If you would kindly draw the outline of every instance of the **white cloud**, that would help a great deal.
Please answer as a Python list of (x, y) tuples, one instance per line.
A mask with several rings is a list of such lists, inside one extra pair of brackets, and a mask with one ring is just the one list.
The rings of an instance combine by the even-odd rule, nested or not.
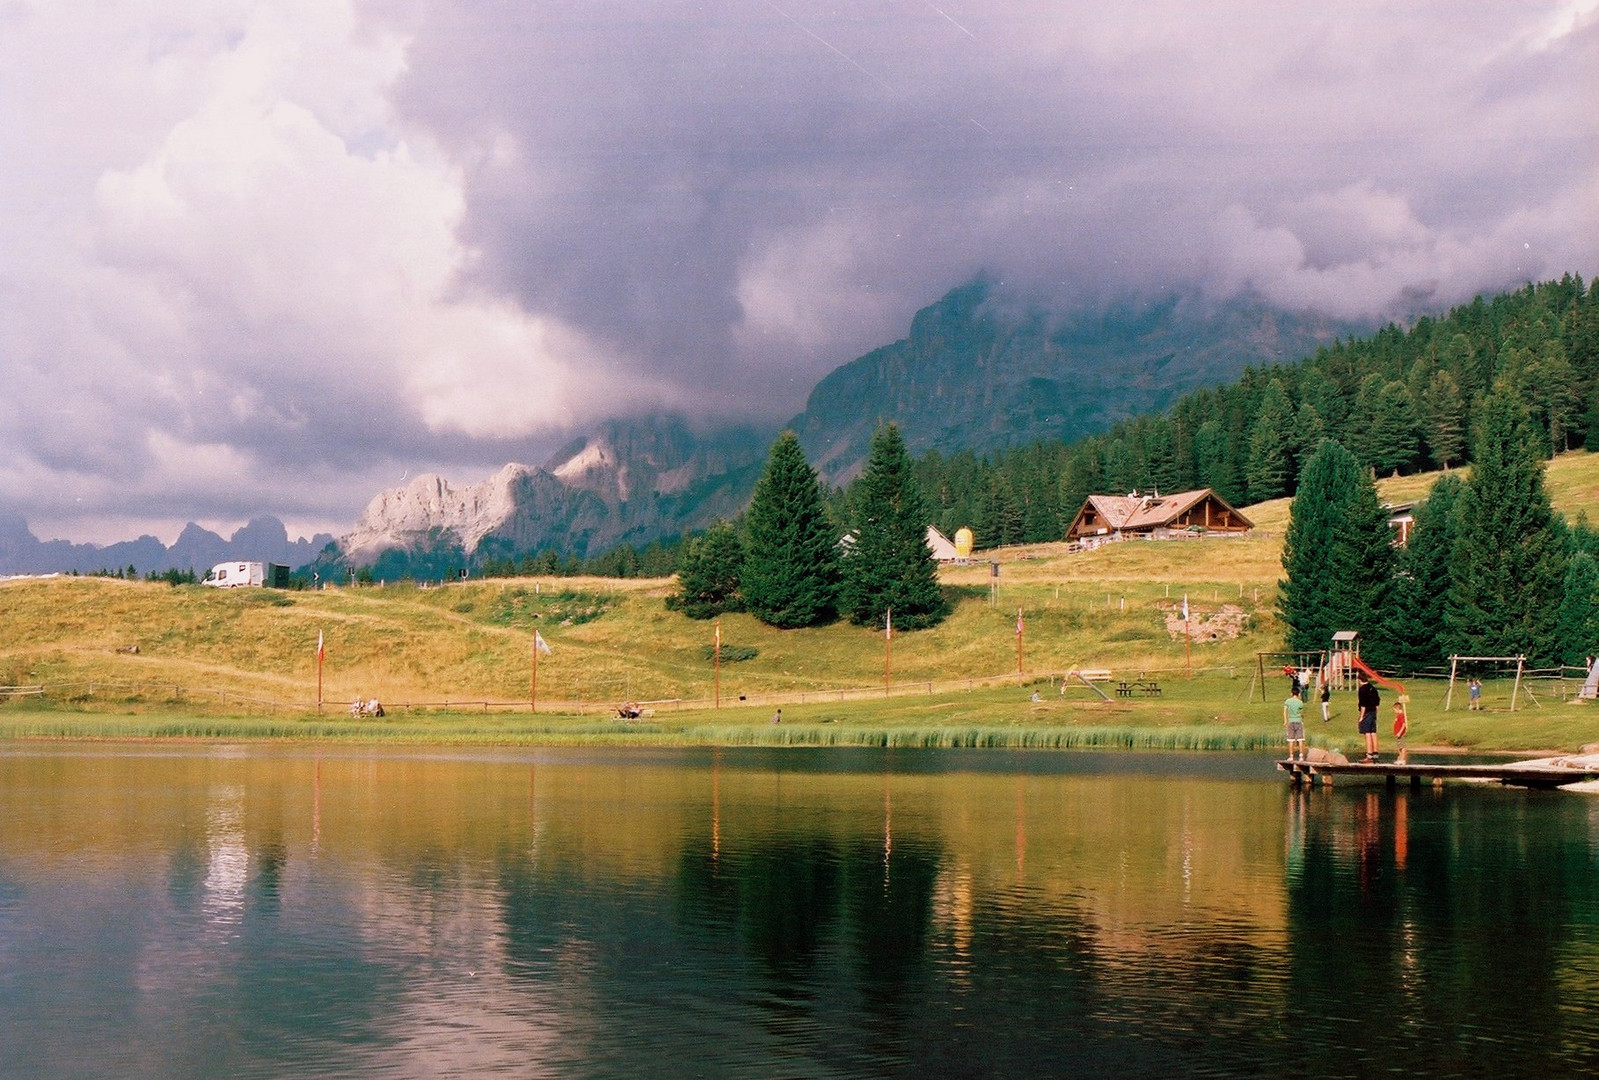
[[(215, 453), (226, 454), (228, 475), (258, 484), (263, 511), (285, 497), (280, 454), (295, 442), (306, 456), (361, 429), (370, 435), (362, 457), (382, 461), (384, 434), (519, 437), (598, 411), (573, 393), (610, 365), (599, 348), (553, 318), (531, 316), (502, 300), (459, 291), (457, 277), (473, 256), (455, 234), (465, 207), (461, 171), (425, 133), (406, 129), (387, 104), (391, 85), (405, 70), (406, 39), (358, 24), (349, 3), (154, 5), (129, 1), (73, 16), (41, 7), (14, 19), (0, 57), (26, 69), (23, 100), (4, 126), (36, 137), (21, 174), (0, 182), (0, 237), (14, 241), (0, 260), (0, 292), (9, 302), (0, 322), (0, 362), (31, 416), (0, 427), (0, 444), (31, 467), (13, 467), (0, 495), (27, 506), (75, 484), (94, 499), (95, 477), (114, 478), (122, 491), (187, 489), (172, 481)], [(53, 112), (70, 122), (52, 130), (41, 115)], [(327, 492), (330, 506), (352, 494)]]
[[(1102, 4), (1016, 0), (843, 8), (809, 0), (770, 9), (724, 0), (634, 0), (553, 7), (525, 20), (464, 0), (155, 0), (11, 2), (0, 6), (0, 445), (0, 500), (42, 521), (220, 519), (260, 512), (336, 525), (407, 470), (486, 470), (548, 429), (655, 405), (747, 416), (787, 414), (825, 371), (905, 332), (911, 312), (983, 269), (1023, 293), (1073, 303), (1197, 284), (1345, 315), (1385, 314), (1426, 294), (1435, 307), (1543, 275), (1599, 270), (1599, 117), (1588, 107), (1599, 66), (1599, 0), (1460, 7), (1437, 0), (1353, 0), (1334, 9), (1153, 0), (1134, 11)], [(245, 475), (251, 507), (212, 495), (218, 472)]]

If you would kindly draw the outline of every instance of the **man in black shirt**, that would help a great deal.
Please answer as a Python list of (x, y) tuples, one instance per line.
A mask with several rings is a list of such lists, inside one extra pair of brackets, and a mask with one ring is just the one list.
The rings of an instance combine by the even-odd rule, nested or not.
[(1364, 735), (1366, 744), (1366, 763), (1372, 763), (1378, 760), (1377, 732), (1377, 714), (1380, 703), (1380, 696), (1377, 689), (1365, 672), (1360, 672), (1357, 693), (1357, 704), (1359, 711), (1358, 731)]

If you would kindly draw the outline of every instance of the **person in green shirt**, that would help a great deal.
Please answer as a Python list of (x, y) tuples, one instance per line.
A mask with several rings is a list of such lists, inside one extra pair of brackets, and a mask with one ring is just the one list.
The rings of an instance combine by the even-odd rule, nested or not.
[(1285, 737), (1288, 747), (1288, 760), (1305, 760), (1305, 734), (1303, 720), (1303, 702), (1298, 694), (1290, 694), (1283, 703), (1283, 714), (1285, 726)]

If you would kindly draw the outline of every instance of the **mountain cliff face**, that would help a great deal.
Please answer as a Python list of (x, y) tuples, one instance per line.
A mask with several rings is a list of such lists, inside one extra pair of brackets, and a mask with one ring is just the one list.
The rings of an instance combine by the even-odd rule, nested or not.
[(668, 418), (612, 423), (563, 447), (542, 467), (511, 463), (478, 484), (456, 487), (437, 475), (421, 475), (404, 487), (380, 493), (370, 502), (353, 531), (339, 542), (344, 561), (353, 565), (371, 565), (384, 551), (458, 549), (465, 555), (511, 555), (552, 549), (581, 556), (626, 543), (642, 544), (736, 514), (749, 494), (765, 454), (768, 433), (742, 428), (699, 437), (679, 419)]
[(953, 291), (916, 315), (907, 338), (876, 350), (832, 372), (814, 388), (804, 412), (790, 422), (815, 467), (834, 485), (849, 481), (862, 467), (874, 428), (882, 421), (899, 421), (911, 452), (974, 450), (980, 453), (1046, 440), (1075, 441), (1130, 416), (1160, 412), (1187, 392), (1235, 378), (1246, 366), (1295, 361), (1340, 337), (1371, 329), (1276, 311), (1246, 300), (1210, 306), (1194, 298), (1170, 298), (1144, 306), (1126, 306), (1060, 323), (1039, 310), (1012, 310), (995, 301), (989, 284), (981, 280)]

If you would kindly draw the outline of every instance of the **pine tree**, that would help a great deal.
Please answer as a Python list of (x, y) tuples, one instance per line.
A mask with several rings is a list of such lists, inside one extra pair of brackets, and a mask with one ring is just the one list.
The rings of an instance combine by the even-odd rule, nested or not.
[(854, 543), (843, 560), (839, 608), (858, 626), (881, 626), (890, 608), (896, 626), (909, 630), (937, 625), (950, 611), (938, 582), (937, 564), (927, 544), (928, 519), (925, 505), (911, 470), (911, 463), (897, 425), (888, 424), (874, 434), (865, 470), (851, 492), (854, 511)]
[(1395, 665), (1406, 674), (1442, 663), (1446, 650), (1444, 627), (1453, 555), (1457, 537), (1458, 507), (1461, 485), (1457, 476), (1447, 475), (1435, 481), (1427, 497), (1415, 510), (1415, 520), (1408, 546), (1399, 553), (1394, 599), (1387, 635), (1394, 643)]
[(1412, 467), (1418, 454), (1417, 426), (1414, 405), (1408, 388), (1403, 382), (1395, 380), (1385, 384), (1377, 394), (1366, 441), (1369, 462), (1379, 474), (1395, 473)]
[(1393, 561), (1387, 518), (1379, 503), (1369, 474), (1339, 443), (1326, 439), (1303, 468), (1285, 539), (1283, 563), (1287, 578), (1279, 584), (1278, 614), (1287, 628), (1287, 644), (1294, 650), (1326, 649), (1335, 630), (1362, 630), (1375, 663), (1391, 662), (1391, 645), (1381, 627), (1389, 598)]
[(741, 610), (740, 581), (745, 552), (736, 531), (730, 523), (716, 522), (705, 533), (684, 546), (678, 574), (679, 593), (669, 599), (669, 605), (681, 610), (691, 618), (705, 619), (730, 611)]
[(1246, 477), (1250, 500), (1257, 502), (1277, 498), (1287, 493), (1291, 470), (1291, 445), (1293, 433), (1293, 408), (1280, 382), (1274, 379), (1268, 386), (1262, 398), (1259, 416), (1250, 431), (1248, 463)]
[(1325, 425), (1316, 407), (1306, 400), (1300, 406), (1295, 415), (1290, 444), (1290, 452), (1294, 467), (1289, 486), (1290, 491), (1297, 490), (1298, 473), (1327, 435)]
[(1022, 509), (1018, 504), (1009, 484), (1002, 475), (996, 474), (992, 479), (985, 496), (980, 525), (975, 531), (981, 546), (987, 548), (1017, 544), (1021, 542), (1023, 525)]
[(1599, 562), (1585, 550), (1571, 555), (1563, 585), (1561, 603), (1557, 621), (1557, 638), (1561, 654), (1559, 662), (1569, 665), (1585, 665), (1589, 657), (1599, 654)]
[(1426, 429), (1425, 434), (1429, 454), (1434, 463), (1446, 469), (1459, 460), (1464, 444), (1464, 406), (1458, 383), (1449, 370), (1438, 370), (1431, 378), (1425, 398)]
[(786, 430), (775, 442), (753, 496), (746, 523), (745, 559), (740, 580), (746, 610), (767, 624), (782, 628), (806, 627), (827, 621), (834, 616), (837, 592), (839, 532), (826, 513), (816, 474), (808, 463), (794, 433)]
[(1536, 451), (1537, 439), (1528, 422), (1525, 408), (1506, 380), (1501, 380), (1478, 409), (1478, 425), (1473, 443), (1472, 472), (1460, 495), (1460, 531), (1451, 579), (1448, 620), (1453, 645), (1458, 652), (1487, 656), (1525, 655), (1540, 663), (1558, 658), (1555, 625), (1566, 568), (1566, 536), (1563, 524), (1554, 517), (1543, 484), (1543, 463)]

